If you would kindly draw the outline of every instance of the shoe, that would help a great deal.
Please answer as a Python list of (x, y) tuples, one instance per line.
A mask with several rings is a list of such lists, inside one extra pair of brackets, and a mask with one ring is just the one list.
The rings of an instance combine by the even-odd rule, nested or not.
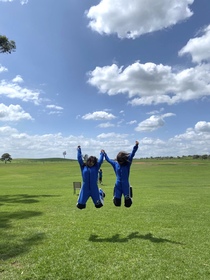
[(130, 207), (132, 204), (132, 199), (128, 194), (126, 197), (125, 195), (124, 206), (126, 207)]
[(86, 208), (86, 204), (82, 204), (78, 203), (76, 204), (77, 208), (81, 209), (81, 210)]
[(96, 208), (101, 208), (103, 205), (102, 201), (98, 200), (95, 205)]

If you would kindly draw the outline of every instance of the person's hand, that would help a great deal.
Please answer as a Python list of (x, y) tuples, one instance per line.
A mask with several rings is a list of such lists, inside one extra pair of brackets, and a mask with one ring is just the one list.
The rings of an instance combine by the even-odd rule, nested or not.
[(139, 145), (139, 141), (136, 141), (136, 145)]
[(104, 151), (102, 148), (101, 153), (105, 154), (105, 149)]
[(82, 146), (78, 146), (77, 149), (80, 149), (81, 147)]

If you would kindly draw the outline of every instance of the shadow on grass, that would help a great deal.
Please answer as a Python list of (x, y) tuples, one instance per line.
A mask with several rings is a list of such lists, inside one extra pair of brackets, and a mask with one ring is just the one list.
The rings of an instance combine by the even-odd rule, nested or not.
[[(23, 220), (28, 219), (42, 215), (42, 212), (34, 211), (19, 211), (17, 212), (12, 212), (14, 213), (6, 212), (0, 212), (0, 260), (7, 260), (7, 259), (15, 257), (21, 254), (26, 253), (30, 250), (31, 247), (40, 243), (44, 238), (44, 233), (37, 233), (30, 236), (30, 235), (25, 238), (20, 239), (18, 238), (20, 237), (15, 234), (15, 230), (13, 229), (14, 234), (10, 235), (6, 229), (13, 228), (12, 221), (13, 220)], [(5, 232), (2, 231), (2, 229), (5, 229)]]
[(42, 212), (34, 211), (21, 211), (17, 212), (12, 212), (14, 213), (6, 212), (0, 212), (0, 228), (10, 228), (11, 226), (11, 221), (14, 219), (18, 220), (23, 219), (29, 219), (29, 218), (38, 216), (42, 215)]
[(153, 236), (152, 233), (149, 233), (145, 235), (142, 235), (137, 232), (134, 232), (123, 238), (120, 238), (120, 234), (116, 234), (109, 238), (101, 238), (97, 235), (93, 235), (93, 234), (90, 236), (89, 241), (94, 242), (110, 242), (114, 243), (119, 242), (119, 243), (124, 242), (128, 242), (129, 240), (136, 239), (141, 239), (148, 240), (151, 242), (158, 243), (162, 243), (166, 242), (176, 244), (182, 245), (184, 244), (179, 242), (168, 240), (170, 239), (158, 238)]
[(12, 241), (8, 244), (0, 244), (0, 260), (5, 261), (9, 259), (28, 252), (32, 246), (38, 245), (44, 239), (45, 235), (44, 233), (37, 233), (27, 238), (25, 238), (19, 241), (20, 242), (15, 241), (14, 236), (10, 236), (10, 237)]
[(0, 198), (0, 205), (3, 205), (7, 203), (22, 203), (26, 204), (35, 203), (39, 202), (38, 198), (49, 197), (53, 197), (56, 195), (33, 195), (23, 194), (20, 194), (16, 195), (1, 195)]

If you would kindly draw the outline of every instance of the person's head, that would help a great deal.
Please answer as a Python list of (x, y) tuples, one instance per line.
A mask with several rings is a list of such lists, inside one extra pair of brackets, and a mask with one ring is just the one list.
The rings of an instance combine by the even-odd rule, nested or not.
[(89, 168), (90, 167), (94, 166), (97, 162), (97, 158), (93, 156), (92, 156), (88, 157), (88, 158), (86, 162), (86, 164)]
[(116, 158), (117, 162), (121, 165), (126, 164), (128, 161), (129, 153), (122, 151), (118, 153)]

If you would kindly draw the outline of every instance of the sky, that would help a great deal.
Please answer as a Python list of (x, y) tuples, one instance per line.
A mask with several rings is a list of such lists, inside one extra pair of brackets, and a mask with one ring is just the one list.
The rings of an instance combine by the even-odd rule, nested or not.
[(7, 152), (14, 158), (45, 158), (64, 157), (62, 153), (66, 152), (66, 158), (76, 159), (77, 145), (81, 146), (83, 154), (99, 156), (101, 149), (105, 150), (110, 158), (115, 158), (119, 151), (131, 152), (136, 140), (140, 141), (136, 158), (172, 156), (202, 155), (210, 152), (210, 0), (129, 0), (84, 0), (0, 0), (0, 34), (16, 42), (16, 51), (9, 54), (0, 53), (0, 155)]

